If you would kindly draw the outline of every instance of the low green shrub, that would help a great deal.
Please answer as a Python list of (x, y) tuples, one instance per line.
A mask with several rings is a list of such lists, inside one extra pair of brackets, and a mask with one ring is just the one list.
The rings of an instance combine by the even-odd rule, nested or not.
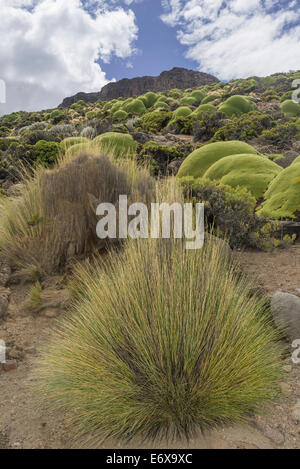
[(263, 131), (267, 129), (271, 129), (275, 124), (275, 122), (269, 114), (263, 114), (257, 111), (253, 111), (238, 117), (233, 117), (232, 119), (219, 129), (216, 132), (210, 142), (232, 140), (250, 140), (261, 135)]
[(175, 160), (183, 160), (187, 155), (190, 151), (191, 147), (190, 145), (169, 147), (165, 145), (159, 145), (158, 143), (151, 141), (144, 144), (138, 156), (138, 161), (149, 166), (150, 166), (152, 174), (156, 176), (161, 175), (165, 176), (167, 172), (167, 168), (170, 163)]
[(263, 138), (270, 141), (280, 148), (286, 148), (284, 147), (290, 148), (291, 140), (295, 139), (300, 137), (300, 127), (296, 119), (292, 119), (288, 122), (277, 122), (274, 128), (268, 129), (262, 131), (261, 136)]
[(170, 121), (172, 117), (172, 112), (159, 111), (155, 111), (153, 112), (149, 112), (144, 115), (141, 119), (139, 123), (139, 126), (142, 131), (149, 132), (158, 133), (164, 128), (165, 128)]
[(292, 243), (295, 238), (288, 236), (283, 236), (277, 223), (269, 220), (261, 216), (257, 216), (255, 212), (256, 203), (256, 199), (250, 194), (246, 188), (228, 186), (203, 178), (194, 179), (187, 177), (180, 180), (187, 201), (195, 203), (200, 202), (205, 204), (205, 224), (207, 230), (214, 229), (220, 237), (224, 238), (229, 242), (231, 247), (236, 249), (244, 247), (249, 247), (259, 249), (265, 251), (271, 251), (279, 247), (284, 247)]
[(53, 166), (57, 161), (60, 149), (59, 144), (55, 142), (49, 142), (42, 140), (35, 144), (33, 148), (35, 155), (35, 165), (47, 167)]

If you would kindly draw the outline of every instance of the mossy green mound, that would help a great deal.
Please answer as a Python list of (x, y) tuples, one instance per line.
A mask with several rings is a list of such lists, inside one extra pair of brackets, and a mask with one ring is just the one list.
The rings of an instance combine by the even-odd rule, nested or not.
[(203, 106), (202, 104), (191, 114), (194, 116), (200, 119), (203, 117), (203, 114), (216, 112), (217, 109), (212, 105), (208, 104), (204, 104)]
[(125, 121), (128, 117), (128, 113), (126, 111), (122, 110), (117, 110), (113, 115), (113, 120), (118, 122), (121, 121)]
[(169, 106), (166, 102), (162, 101), (158, 101), (154, 104), (153, 108), (156, 109), (160, 109), (169, 110)]
[(92, 145), (101, 151), (112, 153), (116, 157), (130, 157), (134, 156), (138, 145), (134, 140), (131, 135), (114, 132), (109, 132), (98, 136), (93, 140)]
[(66, 151), (71, 147), (78, 144), (82, 144), (90, 142), (91, 141), (87, 138), (83, 137), (68, 137), (70, 138), (66, 138), (60, 142), (60, 148), (62, 151)]
[(226, 185), (233, 187), (245, 187), (257, 200), (263, 196), (271, 182), (283, 169), (275, 163), (262, 156), (254, 154), (241, 154), (239, 155), (226, 156), (212, 165), (204, 175), (205, 178), (218, 181)]
[(91, 142), (89, 141), (84, 143), (80, 143), (70, 146), (66, 151), (66, 155), (74, 157), (81, 153), (83, 153), (88, 152), (91, 147)]
[(205, 96), (205, 94), (200, 90), (194, 90), (191, 94), (191, 96), (197, 100), (199, 102), (201, 102)]
[(118, 102), (116, 102), (111, 108), (112, 113), (114, 113), (120, 110), (123, 105), (124, 104), (120, 101)]
[(143, 101), (140, 99), (136, 99), (132, 101), (124, 105), (123, 110), (126, 111), (127, 113), (141, 115), (145, 113), (146, 112), (146, 108)]
[(176, 109), (173, 114), (175, 118), (176, 117), (185, 117), (189, 116), (192, 112), (192, 111), (189, 107), (183, 106), (181, 106)]
[(255, 149), (246, 143), (238, 141), (229, 141), (227, 142), (218, 142), (205, 145), (191, 153), (182, 164), (178, 173), (178, 177), (191, 176), (195, 178), (203, 176), (210, 166), (226, 156), (238, 154), (257, 154)]
[(149, 92), (144, 95), (140, 97), (140, 100), (142, 100), (146, 108), (148, 109), (150, 108), (155, 104), (159, 97), (156, 93), (152, 92)]
[(180, 103), (180, 106), (193, 106), (198, 100), (194, 97), (190, 96), (186, 96), (182, 98), (179, 103)]
[(247, 113), (253, 110), (254, 108), (253, 104), (249, 101), (246, 97), (238, 95), (236, 95), (229, 98), (220, 106), (219, 111), (223, 112), (224, 113), (229, 117), (242, 115), (243, 113)]
[(284, 218), (295, 218), (295, 213), (300, 211), (300, 162), (293, 164), (282, 171), (271, 184), (265, 194), (265, 200), (257, 214), (277, 219)]
[(201, 104), (206, 104), (211, 102), (215, 100), (216, 99), (220, 98), (220, 96), (216, 94), (211, 94), (209, 95), (208, 95), (202, 99)]
[(295, 117), (300, 116), (300, 105), (292, 100), (285, 100), (281, 105), (281, 109), (283, 113), (290, 116), (291, 117)]

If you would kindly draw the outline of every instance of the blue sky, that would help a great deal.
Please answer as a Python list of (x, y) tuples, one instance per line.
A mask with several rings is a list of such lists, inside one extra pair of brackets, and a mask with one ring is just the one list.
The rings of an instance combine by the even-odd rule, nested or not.
[[(138, 39), (136, 42), (137, 53), (132, 56), (128, 61), (120, 59), (114, 57), (110, 64), (103, 64), (102, 67), (106, 72), (109, 79), (115, 78), (118, 80), (122, 78), (132, 78), (137, 76), (150, 75), (155, 76), (166, 70), (176, 67), (182, 67), (192, 69), (196, 69), (198, 65), (196, 61), (185, 58), (185, 47), (177, 41), (175, 29), (161, 21), (160, 16), (163, 12), (160, 0), (144, 0), (143, 2), (131, 5), (132, 10), (134, 11), (139, 29)], [(128, 68), (129, 63), (133, 68)]]
[(299, 0), (95, 0), (0, 0), (1, 21), (0, 26), (0, 80), (6, 84), (6, 103), (0, 103), (0, 115), (17, 110), (38, 110), (56, 107), (66, 97), (81, 91), (88, 92), (98, 91), (111, 80), (147, 75), (157, 75), (161, 72), (176, 67), (184, 67), (212, 74), (223, 80), (253, 76), (265, 76), (274, 73), (300, 69), (299, 51), (300, 39), (300, 17)]

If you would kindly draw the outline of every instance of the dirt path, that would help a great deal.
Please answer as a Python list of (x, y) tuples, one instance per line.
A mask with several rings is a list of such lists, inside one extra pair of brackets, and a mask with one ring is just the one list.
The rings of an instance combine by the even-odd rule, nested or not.
[[(0, 338), (8, 344), (9, 357), (17, 361), (17, 369), (8, 372), (0, 371), (0, 448), (69, 448), (82, 446), (82, 442), (74, 442), (64, 424), (63, 415), (51, 415), (37, 405), (37, 397), (31, 394), (32, 377), (31, 372), (34, 361), (38, 359), (39, 350), (47, 339), (55, 322), (55, 318), (42, 315), (35, 317), (25, 312), (24, 299), (27, 293), (26, 288), (12, 287), (8, 319), (0, 325)], [(182, 441), (171, 444), (163, 441), (158, 444), (146, 444), (136, 440), (129, 445), (125, 446), (117, 442), (106, 442), (103, 448), (188, 448), (262, 448), (300, 448), (300, 423), (293, 418), (293, 410), (300, 397), (300, 365), (294, 365), (289, 357), (283, 365), (287, 375), (281, 386), (282, 392), (275, 405), (265, 407), (263, 416), (254, 416), (252, 421), (245, 427), (237, 426), (220, 428), (204, 435), (199, 435), (187, 443)], [(278, 289), (300, 295), (300, 244), (275, 253), (245, 252), (239, 254), (242, 266), (250, 273), (256, 276), (270, 295)], [(88, 446), (95, 447), (91, 442)]]

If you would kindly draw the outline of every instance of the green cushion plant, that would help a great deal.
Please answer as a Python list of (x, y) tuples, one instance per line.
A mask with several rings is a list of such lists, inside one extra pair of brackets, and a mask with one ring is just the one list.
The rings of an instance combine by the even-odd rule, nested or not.
[(176, 117), (186, 117), (190, 115), (193, 111), (188, 107), (184, 106), (180, 106), (174, 111), (173, 116)]
[(283, 113), (291, 117), (296, 117), (300, 116), (300, 105), (292, 100), (285, 100), (281, 105), (281, 109)]
[(138, 145), (134, 140), (130, 134), (126, 134), (114, 132), (107, 132), (96, 137), (92, 142), (92, 147), (96, 148), (101, 151), (106, 152), (112, 153), (116, 158), (121, 157), (130, 157), (134, 156)]
[(266, 191), (271, 182), (283, 169), (275, 163), (265, 157), (254, 154), (241, 154), (237, 155), (227, 156), (214, 163), (206, 172), (203, 177), (220, 182), (223, 184), (233, 187), (244, 187), (257, 199), (261, 198)]
[(227, 142), (218, 142), (205, 145), (191, 153), (183, 163), (177, 175), (179, 177), (191, 176), (195, 178), (202, 177), (211, 165), (212, 166), (215, 162), (226, 156), (237, 154), (259, 154), (253, 147), (244, 142), (236, 141), (229, 141)]
[(244, 113), (247, 113), (253, 110), (254, 108), (253, 104), (244, 96), (236, 95), (229, 97), (219, 108), (219, 112), (220, 111), (224, 113), (229, 117), (235, 116), (239, 116)]
[(297, 162), (283, 170), (272, 182), (264, 196), (265, 200), (258, 212), (258, 214), (277, 219), (284, 218), (295, 218), (296, 212), (300, 212), (300, 162)]

